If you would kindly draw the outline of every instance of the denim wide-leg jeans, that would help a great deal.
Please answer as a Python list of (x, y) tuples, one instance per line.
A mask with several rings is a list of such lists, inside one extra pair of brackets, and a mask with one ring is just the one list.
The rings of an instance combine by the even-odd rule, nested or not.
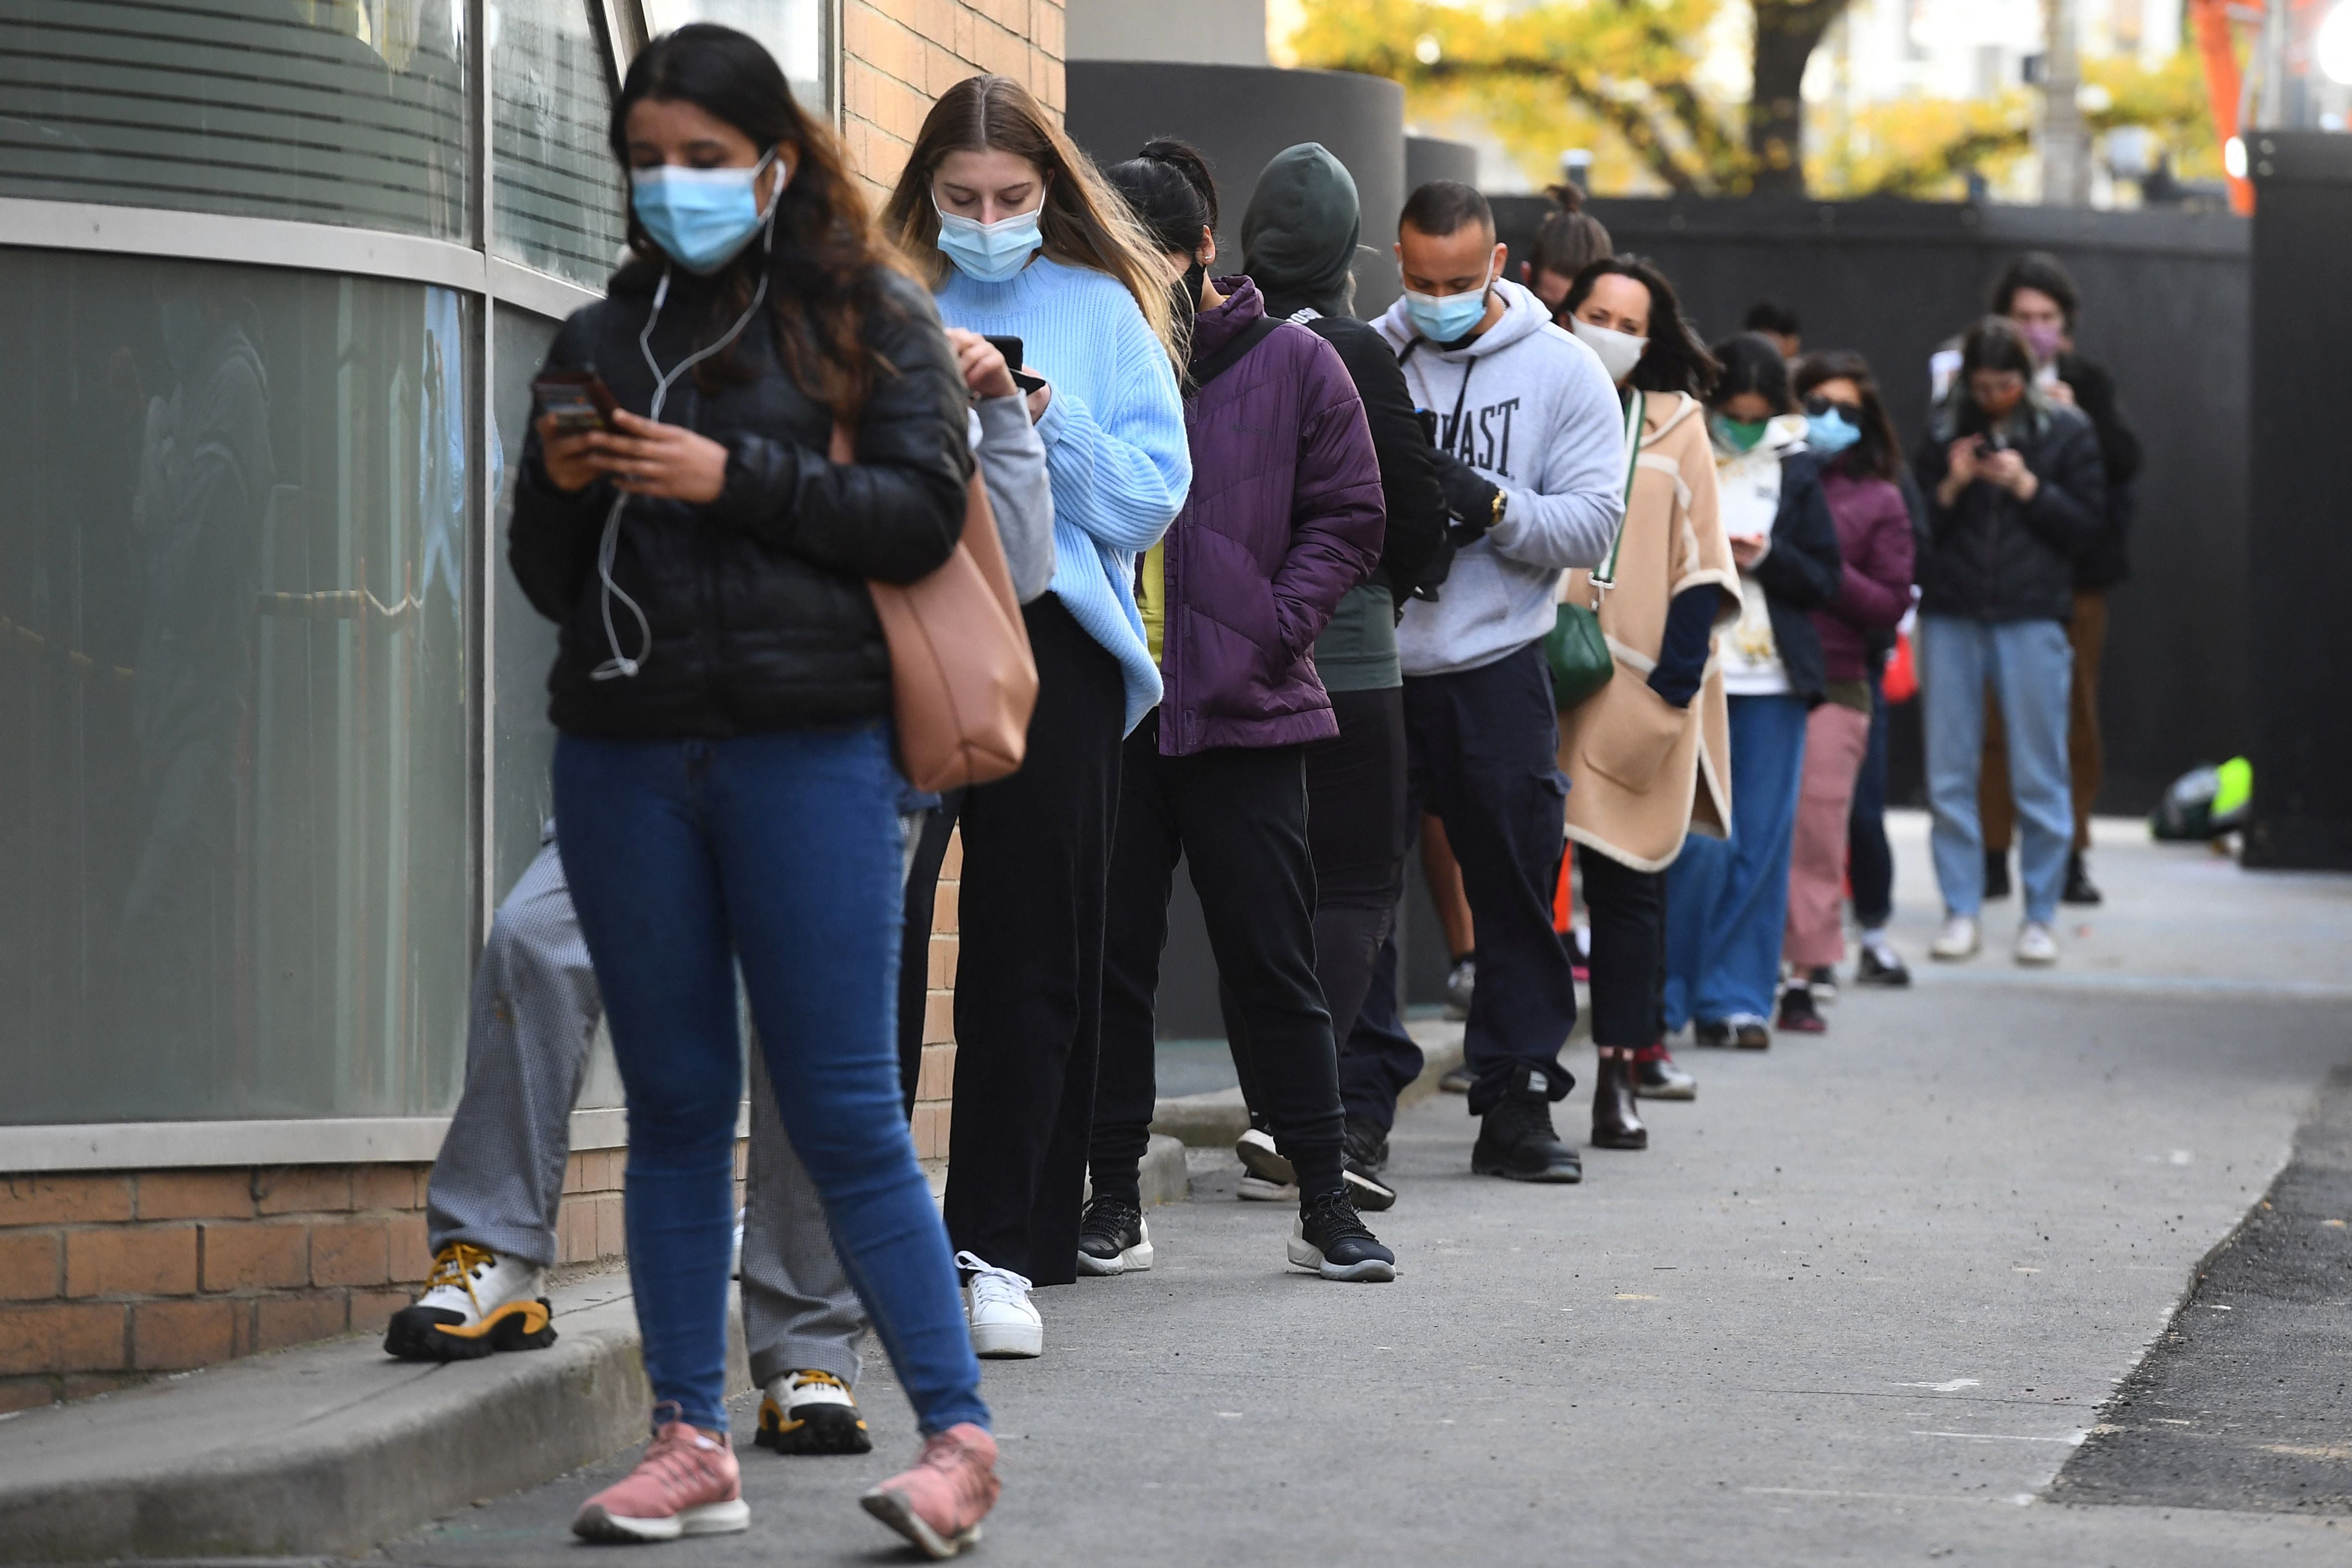
[(1927, 779), (1933, 815), (1930, 848), (1948, 913), (1976, 918), (1983, 901), (1984, 857), (1979, 796), (1988, 683), (1995, 691), (2005, 729), (2011, 793), (2020, 824), (2020, 875), (2028, 922), (2053, 923), (2074, 834), (2068, 738), (2074, 654), (2064, 624), (2053, 619), (1990, 622), (1948, 616), (1923, 616), (1918, 622), (1917, 647), (1925, 722)]
[(1732, 696), (1728, 700), (1732, 816), (1727, 841), (1692, 833), (1665, 875), (1666, 980), (1664, 988), (1666, 1027), (1674, 1033), (1694, 1020), (1717, 1024), (1738, 1018), (1769, 1019), (1778, 988), (1789, 891), (1789, 871), (1801, 786), (1808, 711), (1802, 698), (1785, 695)]
[(862, 1299), (927, 1434), (966, 1421), (988, 1425), (946, 1235), (918, 1163), (901, 1103), (895, 1020), (902, 909), (898, 778), (884, 725), (783, 731), (717, 741), (627, 742), (561, 736), (552, 770), (562, 862), (604, 1001), (629, 1107), (625, 1208), (630, 1268), (654, 1398), (698, 1426), (723, 1431), (733, 1163), (743, 1077), (735, 979), (738, 962), (783, 1124), (818, 1193), (849, 1279)]

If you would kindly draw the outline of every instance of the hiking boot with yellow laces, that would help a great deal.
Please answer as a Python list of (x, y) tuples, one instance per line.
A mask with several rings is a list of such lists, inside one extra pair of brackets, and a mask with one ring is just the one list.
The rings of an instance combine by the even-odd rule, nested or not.
[(871, 1437), (846, 1384), (829, 1373), (813, 1368), (786, 1372), (766, 1384), (759, 1414), (756, 1445), (780, 1453), (800, 1455), (862, 1454), (871, 1450)]
[(487, 1357), (494, 1352), (546, 1348), (556, 1341), (550, 1303), (541, 1293), (543, 1272), (520, 1260), (462, 1242), (452, 1242), (437, 1253), (422, 1298), (392, 1317), (383, 1346), (387, 1354), (407, 1361), (440, 1362)]

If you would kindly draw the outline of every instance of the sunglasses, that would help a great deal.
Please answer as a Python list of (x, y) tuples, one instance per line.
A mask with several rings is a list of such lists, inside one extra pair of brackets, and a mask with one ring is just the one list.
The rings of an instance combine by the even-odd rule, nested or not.
[(1854, 404), (1836, 401), (1818, 395), (1812, 395), (1803, 399), (1803, 411), (1810, 416), (1822, 416), (1834, 412), (1844, 417), (1847, 422), (1858, 428), (1862, 427), (1863, 415), (1861, 407)]

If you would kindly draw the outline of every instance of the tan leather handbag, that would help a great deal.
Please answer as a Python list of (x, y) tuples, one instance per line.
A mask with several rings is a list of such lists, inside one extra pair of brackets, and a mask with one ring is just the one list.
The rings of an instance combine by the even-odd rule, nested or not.
[[(1020, 768), (1037, 692), (1037, 673), (982, 477), (976, 466), (970, 482), (964, 531), (947, 563), (910, 585), (868, 582), (892, 660), (896, 742), (901, 770), (916, 789), (936, 792), (1001, 779)], [(847, 425), (835, 424), (829, 456), (837, 464), (855, 462), (855, 439)]]

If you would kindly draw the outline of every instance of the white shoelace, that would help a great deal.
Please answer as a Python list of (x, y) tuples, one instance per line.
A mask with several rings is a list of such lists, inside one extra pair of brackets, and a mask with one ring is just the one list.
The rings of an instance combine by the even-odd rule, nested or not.
[(960, 1251), (953, 1259), (957, 1267), (972, 1274), (971, 1284), (975, 1308), (1013, 1301), (1027, 1305), (1027, 1294), (1034, 1288), (1030, 1279), (1014, 1272), (987, 1263), (970, 1251)]

